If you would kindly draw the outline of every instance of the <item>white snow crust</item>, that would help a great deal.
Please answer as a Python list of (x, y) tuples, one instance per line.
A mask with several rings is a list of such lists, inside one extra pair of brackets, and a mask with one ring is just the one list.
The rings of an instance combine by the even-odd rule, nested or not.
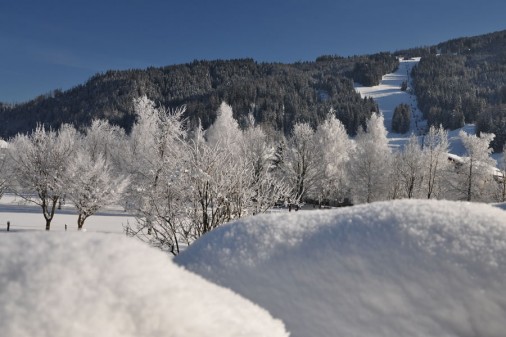
[(377, 203), (334, 210), (257, 216), (230, 223), (207, 234), (175, 259), (176, 262), (218, 284), (228, 287), (268, 310), (273, 315), (282, 319), (293, 337), (354, 336), (396, 337), (405, 336), (459, 336), (504, 337), (506, 327), (506, 211), (486, 204), (441, 201), (403, 200)]
[(115, 235), (92, 233), (32, 233), (5, 233), (0, 235), (0, 336), (5, 337), (36, 336), (40, 337), (121, 336), (211, 336), (288, 336), (281, 321), (275, 320), (264, 310), (226, 289), (221, 288), (175, 265), (167, 255), (132, 239)]

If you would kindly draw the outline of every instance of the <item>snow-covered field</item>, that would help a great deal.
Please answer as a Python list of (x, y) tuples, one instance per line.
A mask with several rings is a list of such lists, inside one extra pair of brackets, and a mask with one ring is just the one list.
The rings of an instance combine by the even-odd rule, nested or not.
[[(10, 231), (24, 231), (45, 230), (45, 221), (40, 207), (24, 200), (11, 194), (6, 194), (0, 200), (0, 231), (5, 231), (7, 222), (10, 222)], [(87, 219), (84, 227), (86, 231), (94, 232), (115, 233), (121, 234), (124, 233), (123, 226), (136, 220), (135, 218), (125, 213), (123, 208), (119, 206), (108, 207)], [(51, 225), (51, 231), (64, 231), (67, 224), (67, 231), (77, 231), (77, 215), (76, 210), (72, 207), (64, 205), (61, 210), (57, 210)]]
[(319, 336), (454, 336), (500, 337), (506, 332), (506, 290), (504, 284), (506, 277), (506, 211), (484, 204), (441, 201), (406, 201), (376, 203), (329, 211), (319, 211), (294, 214), (264, 215), (241, 220), (221, 227), (202, 238), (174, 260), (182, 266), (238, 293), (265, 308), (274, 316), (283, 320), (292, 337)]

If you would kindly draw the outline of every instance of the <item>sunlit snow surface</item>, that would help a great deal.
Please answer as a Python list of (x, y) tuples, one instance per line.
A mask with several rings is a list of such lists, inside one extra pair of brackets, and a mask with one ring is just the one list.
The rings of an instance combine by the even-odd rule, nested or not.
[(405, 201), (376, 203), (337, 210), (257, 216), (226, 225), (208, 234), (175, 259), (176, 262), (214, 282), (229, 288), (267, 309), (273, 316), (281, 318), (293, 337), (313, 336), (386, 336), (459, 336), (504, 337), (506, 329), (506, 211), (484, 204), (441, 201)]
[(3, 232), (0, 236), (0, 337), (67, 337), (98, 336), (102, 337), (157, 336), (187, 337), (288, 336), (280, 320), (275, 320), (264, 310), (226, 289), (221, 288), (175, 265), (165, 253), (146, 246), (135, 240), (117, 235), (90, 233), (55, 233), (51, 232), (9, 233)]

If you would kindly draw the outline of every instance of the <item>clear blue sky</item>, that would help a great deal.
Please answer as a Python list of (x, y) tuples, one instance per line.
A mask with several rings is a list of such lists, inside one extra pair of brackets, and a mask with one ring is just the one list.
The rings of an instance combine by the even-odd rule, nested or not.
[(111, 69), (143, 68), (190, 62), (195, 59), (223, 59), (251, 57), (258, 61), (288, 62), (310, 60), (324, 54), (352, 55), (388, 51), (437, 43), (453, 38), (480, 34), (506, 29), (506, 0), (347, 0), (256, 0), (252, 1), (230, 0), (169, 0), (165, 1), (135, 0), (0, 0), (0, 101), (11, 103), (25, 101), (54, 89), (68, 89), (87, 80), (93, 74)]

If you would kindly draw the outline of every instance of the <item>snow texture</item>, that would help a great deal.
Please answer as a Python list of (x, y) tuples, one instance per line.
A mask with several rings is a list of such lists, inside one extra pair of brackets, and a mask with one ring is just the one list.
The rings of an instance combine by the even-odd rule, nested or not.
[(336, 210), (264, 215), (243, 219), (221, 227), (203, 237), (175, 259), (176, 262), (218, 284), (228, 287), (268, 310), (273, 316), (281, 318), (293, 337), (344, 336), (417, 336), (504, 337), (506, 329), (506, 211), (486, 204), (440, 201), (405, 200), (382, 202)]
[(45, 336), (49, 337), (112, 336), (252, 336), (288, 336), (281, 321), (275, 320), (264, 310), (226, 289), (221, 288), (175, 265), (167, 255), (135, 240), (120, 236), (94, 233), (31, 233), (5, 233), (0, 235), (0, 334), (3, 337)]

